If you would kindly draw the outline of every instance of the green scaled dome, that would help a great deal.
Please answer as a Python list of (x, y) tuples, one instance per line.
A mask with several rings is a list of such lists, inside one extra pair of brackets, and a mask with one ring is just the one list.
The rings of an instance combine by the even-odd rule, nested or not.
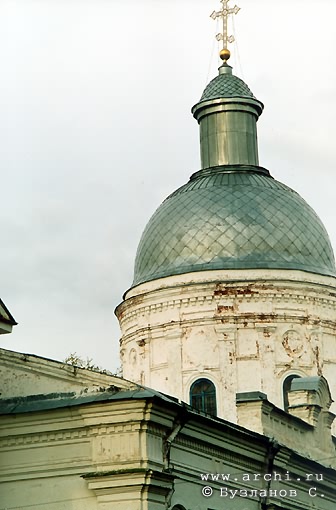
[(191, 177), (190, 181), (169, 196), (156, 211), (150, 220), (143, 234), (137, 251), (133, 286), (159, 278), (198, 271), (229, 269), (278, 269), (301, 270), (328, 276), (335, 276), (335, 264), (333, 252), (327, 232), (313, 209), (295, 192), (288, 187), (270, 177), (268, 171), (259, 167), (239, 165), (228, 165), (199, 171)]
[(253, 94), (245, 82), (236, 76), (231, 74), (219, 74), (208, 84), (203, 92), (202, 96), (200, 101), (210, 100), (224, 97), (228, 98), (230, 97), (255, 98)]

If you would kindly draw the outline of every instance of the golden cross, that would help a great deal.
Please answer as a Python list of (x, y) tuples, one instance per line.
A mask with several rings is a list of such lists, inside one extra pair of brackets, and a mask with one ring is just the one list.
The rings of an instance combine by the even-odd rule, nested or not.
[(238, 13), (240, 9), (236, 4), (235, 7), (231, 8), (227, 7), (230, 0), (220, 0), (223, 5), (222, 10), (218, 11), (213, 11), (210, 17), (215, 20), (221, 16), (223, 23), (223, 28), (222, 33), (217, 33), (216, 38), (218, 41), (223, 40), (223, 50), (227, 50), (227, 43), (231, 43), (235, 40), (233, 35), (228, 36), (228, 19), (229, 15)]

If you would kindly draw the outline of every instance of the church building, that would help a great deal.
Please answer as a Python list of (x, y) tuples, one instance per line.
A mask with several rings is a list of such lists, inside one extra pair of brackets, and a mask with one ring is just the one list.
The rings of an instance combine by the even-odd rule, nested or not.
[[(336, 429), (334, 421), (336, 393), (336, 272), (334, 255), (326, 229), (312, 208), (293, 190), (273, 178), (270, 171), (258, 163), (257, 122), (263, 111), (263, 104), (229, 66), (228, 17), (238, 13), (239, 7), (229, 7), (229, 0), (221, 0), (221, 8), (210, 16), (223, 22), (223, 30), (216, 38), (222, 42), (220, 72), (206, 87), (191, 113), (199, 124), (201, 167), (188, 182), (169, 195), (152, 216), (143, 232), (135, 258), (134, 280), (115, 312), (121, 327), (120, 348), (123, 378), (25, 354), (0, 349), (1, 398), (0, 403), (0, 510), (312, 510), (333, 510), (336, 503)], [(8, 333), (16, 322), (0, 300), (0, 333)]]

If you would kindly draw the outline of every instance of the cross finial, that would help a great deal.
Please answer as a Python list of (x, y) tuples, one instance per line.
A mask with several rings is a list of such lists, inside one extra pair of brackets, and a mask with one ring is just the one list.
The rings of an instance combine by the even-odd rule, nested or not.
[(220, 11), (213, 11), (210, 17), (215, 20), (218, 18), (222, 18), (223, 25), (222, 32), (216, 35), (216, 39), (219, 41), (223, 40), (223, 46), (220, 52), (220, 56), (222, 60), (227, 61), (230, 57), (230, 52), (227, 47), (228, 43), (232, 43), (235, 40), (233, 35), (228, 36), (228, 19), (229, 15), (237, 14), (239, 12), (240, 8), (236, 5), (232, 8), (227, 7), (230, 0), (220, 0), (223, 6)]

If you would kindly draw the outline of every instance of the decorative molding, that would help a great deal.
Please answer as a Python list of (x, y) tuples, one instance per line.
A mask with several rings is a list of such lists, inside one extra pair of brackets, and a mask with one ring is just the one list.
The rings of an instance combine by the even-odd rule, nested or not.
[(304, 340), (302, 336), (299, 332), (292, 328), (285, 332), (282, 336), (282, 345), (288, 356), (293, 357), (297, 357), (301, 355), (303, 351), (304, 347)]
[[(292, 323), (298, 325), (304, 325), (308, 327), (316, 326), (316, 318), (307, 318), (307, 315), (295, 316), (287, 314), (251, 314), (238, 313), (236, 314), (231, 314), (221, 318), (211, 316), (209, 317), (202, 317), (190, 319), (184, 319), (183, 326), (188, 327), (195, 325), (200, 326), (215, 325), (216, 329), (219, 333), (224, 333), (234, 325), (245, 325), (247, 322), (253, 324), (254, 329), (276, 329), (278, 325)], [(157, 337), (162, 337), (162, 327), (166, 329), (164, 336), (178, 337), (178, 334), (172, 334), (169, 332), (181, 324), (176, 321), (172, 321), (162, 324), (156, 325), (152, 325), (150, 329), (152, 341)], [(137, 338), (142, 335), (146, 329), (148, 333), (148, 327), (136, 329), (131, 333), (123, 335), (121, 340), (122, 345), (126, 345), (129, 341), (133, 341), (135, 336)], [(336, 326), (336, 320), (320, 319), (319, 326), (321, 329), (325, 328), (333, 330)], [(262, 318), (265, 322), (261, 322)], [(148, 342), (149, 338), (145, 341)]]
[(12, 447), (17, 447), (19, 448), (36, 444), (43, 444), (68, 441), (74, 441), (84, 439), (89, 439), (98, 436), (109, 436), (113, 434), (136, 432), (142, 427), (140, 421), (134, 421), (130, 423), (119, 423), (114, 425), (100, 426), (99, 427), (90, 425), (79, 428), (67, 430), (67, 429), (49, 432), (31, 433), (13, 435), (2, 438), (0, 436), (0, 449)]
[(81, 429), (67, 430), (48, 432), (34, 433), (30, 433), (10, 436), (5, 438), (0, 438), (0, 449), (11, 447), (18, 447), (18, 448), (32, 445), (37, 444), (43, 444), (68, 441), (73, 440), (87, 438), (91, 435), (87, 427)]
[[(246, 444), (242, 442), (241, 444), (235, 441), (235, 449), (242, 449), (239, 453), (219, 447), (212, 446), (206, 443), (205, 440), (199, 441), (186, 437), (182, 432), (175, 440), (175, 445), (185, 448), (193, 452), (199, 452), (216, 458), (228, 464), (236, 465), (244, 467), (244, 469), (249, 468), (252, 472), (259, 463), (256, 461), (253, 462), (253, 458), (251, 456), (251, 448), (246, 448)], [(261, 453), (261, 462), (263, 458), (263, 453)], [(237, 439), (237, 436), (232, 436), (236, 439)], [(228, 445), (227, 438), (225, 438)]]
[[(310, 286), (303, 292), (298, 291), (295, 287), (304, 285), (304, 283), (298, 282), (292, 282), (291, 288), (283, 285), (282, 289), (275, 292), (270, 291), (272, 285), (265, 286), (253, 283), (249, 285), (248, 284), (226, 285), (221, 294), (215, 294), (216, 288), (215, 283), (204, 284), (195, 289), (195, 286), (189, 286), (190, 295), (182, 298), (171, 299), (171, 292), (167, 292), (167, 288), (150, 292), (146, 296), (146, 304), (140, 303), (132, 297), (123, 303), (123, 313), (120, 322), (126, 328), (126, 323), (136, 319), (147, 314), (155, 314), (159, 312), (163, 312), (169, 309), (176, 309), (193, 307), (197, 306), (204, 307), (205, 304), (217, 304), (221, 302), (234, 301), (238, 298), (241, 303), (246, 302), (259, 302), (278, 303), (291, 302), (307, 306), (311, 304), (334, 309), (336, 302), (336, 295), (330, 292), (327, 298), (326, 293), (325, 285), (321, 284), (321, 288), (318, 290), (318, 284), (314, 284), (314, 290)], [(181, 287), (176, 286), (173, 293), (178, 297), (181, 293)], [(243, 292), (239, 292), (240, 288), (245, 289), (251, 287), (251, 293)], [(156, 300), (160, 295), (162, 296), (159, 302), (150, 304), (151, 299)], [(183, 292), (185, 296), (187, 291), (186, 286), (183, 286)], [(279, 282), (275, 283), (279, 286)]]

